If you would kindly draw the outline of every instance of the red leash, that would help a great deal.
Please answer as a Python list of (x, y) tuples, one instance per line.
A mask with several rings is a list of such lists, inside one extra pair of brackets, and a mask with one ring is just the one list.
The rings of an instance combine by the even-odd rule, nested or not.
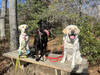
[[(57, 57), (52, 57), (48, 56), (45, 58), (47, 58), (51, 61), (49, 62), (56, 62), (61, 61), (62, 58), (64, 54), (64, 41), (63, 39), (63, 44), (62, 51), (63, 49), (62, 55)], [(54, 61), (54, 60), (55, 60), (56, 61)]]

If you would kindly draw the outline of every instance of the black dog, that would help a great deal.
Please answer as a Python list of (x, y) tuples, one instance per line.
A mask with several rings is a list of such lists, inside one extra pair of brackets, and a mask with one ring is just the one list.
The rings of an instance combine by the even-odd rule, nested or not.
[[(38, 29), (37, 32), (37, 34), (35, 36), (34, 45), (36, 57), (37, 62), (38, 61), (42, 58), (41, 57), (45, 58), (44, 57), (46, 53), (47, 44), (48, 40), (49, 32), (47, 29), (40, 29), (42, 30)], [(39, 57), (39, 55), (40, 55), (40, 56)]]
[(41, 58), (42, 56), (44, 58), (46, 54), (47, 49), (45, 48), (47, 48), (48, 38), (49, 36), (50, 38), (52, 34), (51, 31), (52, 26), (46, 21), (39, 20), (41, 21), (38, 23), (39, 27), (37, 30), (34, 41), (33, 49), (32, 47), (30, 54), (28, 55), (34, 58), (36, 55), (36, 61), (39, 61)]
[(41, 58), (42, 56), (43, 60), (45, 59), (44, 56), (45, 58), (47, 45), (49, 35), (49, 31), (51, 28), (50, 24), (46, 21), (41, 20), (38, 22), (39, 28), (38, 27), (37, 32), (35, 36), (34, 45), (36, 57), (36, 59), (38, 62)]

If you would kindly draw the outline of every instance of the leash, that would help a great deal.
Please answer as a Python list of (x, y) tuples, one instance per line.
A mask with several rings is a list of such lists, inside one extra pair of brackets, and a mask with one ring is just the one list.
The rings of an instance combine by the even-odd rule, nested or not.
[[(63, 49), (62, 54), (62, 55), (57, 57), (53, 57), (47, 56), (45, 57), (50, 60), (50, 62), (56, 62), (61, 61), (62, 58), (64, 54), (64, 41), (63, 39), (63, 44), (62, 51)], [(44, 31), (46, 32), (49, 37), (49, 33), (48, 30), (45, 29)], [(39, 35), (41, 34), (40, 29), (37, 30)], [(56, 61), (54, 61), (54, 60), (55, 60)]]
[[(57, 57), (53, 57), (47, 56), (45, 57), (47, 58), (51, 61), (50, 62), (56, 62), (61, 61), (62, 58), (64, 54), (64, 41), (63, 39), (63, 44), (62, 51), (62, 55)], [(56, 61), (54, 61), (54, 60), (55, 60)]]
[[(15, 75), (16, 75), (17, 69), (18, 65), (21, 70), (21, 67), (20, 61), (21, 51), (23, 47), (21, 46), (21, 50), (18, 51), (16, 63), (15, 68)], [(24, 38), (23, 42), (22, 40), (22, 45), (24, 44), (24, 40), (27, 38)], [(28, 56), (23, 56), (23, 58), (26, 58)]]
[(18, 64), (20, 69), (21, 69), (20, 58), (18, 54), (17, 57), (15, 69), (15, 75), (16, 75)]

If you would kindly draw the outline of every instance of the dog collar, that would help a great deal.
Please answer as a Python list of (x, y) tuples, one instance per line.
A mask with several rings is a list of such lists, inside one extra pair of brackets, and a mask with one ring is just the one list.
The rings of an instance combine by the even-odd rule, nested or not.
[(40, 29), (37, 30), (39, 35), (43, 33), (40, 32)]
[(26, 40), (26, 36), (28, 35), (24, 34), (26, 35), (22, 35), (24, 39), (25, 40)]
[(46, 29), (43, 31), (46, 32), (46, 33), (49, 37), (49, 31)]

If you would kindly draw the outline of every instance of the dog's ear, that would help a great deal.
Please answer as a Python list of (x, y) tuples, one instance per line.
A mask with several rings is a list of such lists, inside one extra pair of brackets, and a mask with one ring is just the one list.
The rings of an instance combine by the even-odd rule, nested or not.
[(21, 26), (22, 25), (18, 26), (18, 29), (21, 30)]
[(26, 25), (26, 29), (28, 29), (28, 25)]
[(77, 26), (77, 31), (79, 35), (80, 31), (80, 30)]
[(65, 28), (65, 30), (64, 28), (62, 32), (65, 34), (67, 34), (67, 28)]

